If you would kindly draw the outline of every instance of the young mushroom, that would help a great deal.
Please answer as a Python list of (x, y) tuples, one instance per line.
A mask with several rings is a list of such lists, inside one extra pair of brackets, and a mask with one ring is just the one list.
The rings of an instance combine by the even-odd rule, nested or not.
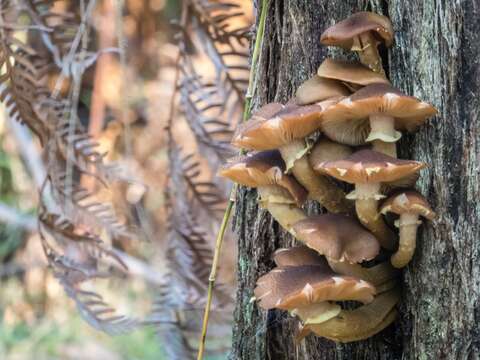
[(355, 190), (346, 196), (355, 200), (355, 204), (357, 215), (361, 223), (371, 231), (377, 238), (383, 247), (390, 250), (394, 249), (396, 240), (396, 236), (392, 231), (385, 223), (378, 211), (378, 201), (385, 197), (380, 191), (382, 183), (390, 183), (408, 177), (417, 172), (426, 165), (416, 161), (398, 159), (370, 150), (361, 150), (342, 160), (332, 161), (327, 161), (316, 165), (315, 170), (323, 174), (327, 174), (339, 180), (347, 182), (355, 185)]
[(371, 71), (369, 68), (357, 63), (352, 63), (334, 59), (326, 58), (322, 63), (318, 69), (317, 74), (321, 79), (328, 80), (335, 80), (345, 85), (352, 93), (359, 89), (359, 88), (377, 83), (382, 83), (390, 86), (390, 81), (382, 74)]
[(415, 250), (416, 244), (417, 229), (421, 222), (418, 216), (422, 216), (432, 221), (435, 217), (435, 214), (424, 197), (416, 191), (402, 191), (388, 198), (383, 204), (380, 209), (381, 213), (384, 214), (390, 212), (401, 216), (395, 223), (399, 230), (399, 246), (397, 252), (392, 256), (391, 261), (392, 265), (397, 268), (405, 267), (409, 263), (413, 256)]
[(329, 99), (347, 96), (351, 93), (347, 87), (338, 81), (319, 77), (318, 75), (314, 75), (313, 77), (303, 83), (297, 90), (295, 100), (297, 104), (302, 105), (311, 104)]
[(361, 145), (367, 142), (372, 142), (374, 150), (381, 152), (392, 157), (396, 157), (396, 142), (401, 138), (401, 134), (398, 130), (414, 131), (430, 117), (435, 115), (437, 111), (433, 106), (418, 99), (404, 94), (391, 86), (386, 84), (373, 84), (360, 89), (349, 97), (344, 99), (329, 107), (323, 114), (321, 127), (326, 136), (335, 141), (349, 145)]
[(342, 308), (331, 301), (358, 301), (365, 304), (374, 300), (375, 288), (366, 282), (357, 278), (337, 274), (330, 269), (325, 261), (317, 260), (314, 264), (290, 266), (280, 265), (258, 279), (256, 288), (254, 289), (255, 299), (259, 301), (259, 306), (265, 309), (277, 308), (290, 311), (294, 315), (299, 316), (305, 324), (311, 324), (324, 322), (338, 315)]
[(285, 174), (285, 165), (278, 151), (273, 150), (253, 153), (231, 159), (220, 169), (219, 175), (228, 178), (237, 183), (247, 186), (257, 188), (260, 196), (260, 204), (269, 211), (273, 218), (283, 227), (290, 232), (294, 223), (306, 217), (304, 213), (299, 207), (305, 200), (307, 195), (305, 190), (292, 176)]
[(312, 149), (309, 155), (309, 162), (312, 168), (317, 164), (326, 161), (340, 160), (345, 158), (352, 154), (352, 149), (345, 145), (334, 142), (328, 139), (329, 138), (321, 137), (317, 142)]
[(397, 287), (375, 297), (374, 301), (369, 304), (360, 307), (354, 310), (341, 310), (337, 316), (321, 323), (309, 324), (305, 324), (296, 340), (300, 340), (312, 332), (316, 335), (338, 342), (345, 343), (367, 339), (383, 330), (395, 320), (397, 313), (395, 306), (399, 302), (401, 294)]
[(384, 73), (381, 57), (378, 52), (378, 45), (383, 42), (388, 47), (392, 45), (394, 33), (393, 27), (391, 22), (387, 17), (371, 12), (359, 12), (325, 30), (321, 36), (320, 42), (324, 45), (341, 47), (345, 49), (358, 52), (361, 63), (378, 73)]
[(317, 130), (320, 125), (320, 119), (324, 110), (324, 103), (318, 103), (313, 105), (304, 106), (292, 105), (282, 106), (278, 112), (274, 113), (271, 105), (266, 112), (263, 107), (255, 114), (253, 119), (238, 127), (233, 137), (232, 144), (238, 147), (257, 150), (265, 150), (278, 148), (286, 164), (287, 171), (291, 171), (295, 177), (308, 191), (309, 197), (319, 202), (330, 211), (348, 213), (353, 211), (353, 206), (350, 201), (346, 200), (344, 192), (326, 177), (319, 177), (310, 166), (307, 156), (308, 149), (303, 138)]
[(335, 214), (321, 214), (323, 215), (310, 216), (303, 220), (301, 220), (293, 225), (293, 231), (295, 236), (306, 245), (320, 254), (325, 256), (330, 267), (336, 272), (343, 275), (348, 275), (357, 277), (369, 282), (376, 286), (381, 285), (388, 281), (392, 280), (397, 274), (395, 270), (389, 266), (382, 264), (369, 268), (365, 268), (360, 265), (361, 262), (374, 259), (379, 252), (380, 248), (378, 240), (368, 231), (363, 228), (355, 219), (343, 215)]

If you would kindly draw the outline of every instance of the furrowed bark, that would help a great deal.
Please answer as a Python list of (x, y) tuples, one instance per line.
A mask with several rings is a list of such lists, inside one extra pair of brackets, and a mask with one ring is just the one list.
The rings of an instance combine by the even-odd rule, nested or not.
[[(383, 332), (365, 341), (341, 345), (309, 335), (301, 345), (295, 346), (296, 321), (285, 312), (273, 310), (265, 313), (250, 301), (257, 278), (273, 267), (271, 256), (276, 248), (292, 245), (293, 237), (280, 229), (266, 212), (257, 208), (255, 191), (241, 188), (237, 196), (234, 226), (238, 236), (239, 255), (237, 303), (231, 359), (435, 359), (478, 359), (480, 351), (480, 237), (480, 207), (475, 203), (480, 196), (479, 164), (480, 160), (480, 69), (478, 61), (480, 57), (480, 5), (474, 0), (447, 2), (435, 0), (376, 0), (372, 1), (336, 0), (272, 0), (267, 18), (264, 46), (261, 54), (254, 103), (255, 107), (274, 101), (286, 102), (295, 92), (296, 88), (313, 74), (327, 54), (343, 59), (346, 53), (341, 50), (319, 46), (319, 38), (323, 29), (357, 11), (372, 9), (391, 18), (396, 32), (395, 43), (383, 61), (393, 85), (409, 94), (430, 102), (439, 109), (439, 115), (414, 135), (404, 135), (398, 143), (399, 158), (409, 158), (429, 163), (429, 168), (423, 171), (417, 185), (439, 215), (433, 223), (425, 221), (420, 228), (416, 252), (412, 261), (404, 271), (402, 302), (399, 308), (399, 320)], [(309, 213), (319, 211), (312, 205)]]

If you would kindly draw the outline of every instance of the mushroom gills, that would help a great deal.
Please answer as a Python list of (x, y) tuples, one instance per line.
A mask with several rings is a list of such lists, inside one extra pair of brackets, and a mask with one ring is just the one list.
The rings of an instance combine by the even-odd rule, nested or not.
[(373, 71), (381, 74), (385, 74), (383, 67), (382, 60), (379, 54), (378, 49), (378, 42), (375, 38), (372, 32), (368, 31), (359, 35), (355, 47), (351, 50), (358, 51), (360, 62), (368, 67)]
[(295, 309), (290, 312), (293, 316), (298, 316), (302, 320), (304, 324), (318, 324), (329, 320), (337, 316), (342, 310), (340, 305), (331, 302), (326, 301)]

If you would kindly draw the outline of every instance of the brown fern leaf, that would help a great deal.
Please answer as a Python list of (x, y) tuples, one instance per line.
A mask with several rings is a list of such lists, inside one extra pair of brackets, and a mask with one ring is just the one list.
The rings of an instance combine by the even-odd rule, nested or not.
[(65, 216), (69, 218), (74, 224), (82, 224), (90, 229), (94, 232), (98, 232), (103, 229), (113, 238), (133, 238), (135, 233), (125, 225), (120, 223), (111, 204), (98, 202), (94, 193), (77, 185), (74, 183), (70, 185), (66, 184), (66, 177), (65, 173), (53, 174), (49, 171), (49, 178), (54, 198), (61, 208)]
[[(26, 125), (40, 140), (43, 145), (48, 137), (48, 127), (37, 115), (33, 108), (33, 104), (41, 87), (38, 80), (38, 73), (34, 64), (35, 56), (34, 50), (22, 43), (4, 30), (0, 28), (0, 99), (6, 106), (9, 117)], [(14, 46), (17, 50), (11, 50)]]
[(102, 296), (95, 292), (82, 290), (77, 285), (70, 282), (58, 270), (55, 274), (68, 296), (73, 299), (82, 318), (91, 326), (96, 329), (104, 332), (110, 335), (118, 335), (128, 333), (136, 329), (140, 324), (139, 320), (122, 315), (115, 315), (116, 311), (103, 300)]

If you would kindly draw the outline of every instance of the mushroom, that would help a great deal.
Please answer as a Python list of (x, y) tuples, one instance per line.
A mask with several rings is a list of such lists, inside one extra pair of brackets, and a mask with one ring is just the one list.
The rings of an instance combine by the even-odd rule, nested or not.
[(328, 80), (336, 80), (341, 82), (349, 89), (353, 92), (357, 90), (361, 87), (377, 83), (381, 83), (390, 85), (390, 81), (382, 74), (371, 71), (370, 69), (360, 64), (347, 62), (335, 59), (327, 58), (322, 63), (318, 69), (317, 74), (321, 79)]
[(277, 266), (294, 266), (313, 265), (317, 265), (321, 266), (328, 267), (325, 257), (322, 256), (317, 252), (304, 245), (298, 245), (293, 247), (287, 248), (282, 248), (278, 249), (274, 252), (273, 259)]
[(305, 200), (307, 195), (305, 189), (291, 176), (285, 174), (285, 165), (278, 151), (277, 150), (251, 153), (231, 159), (220, 169), (219, 175), (230, 179), (237, 183), (247, 186), (257, 188), (260, 196), (260, 204), (269, 211), (273, 218), (279, 222), (287, 231), (291, 231), (292, 224), (306, 217), (304, 213), (299, 207)]
[(345, 145), (337, 143), (332, 141), (327, 138), (320, 138), (317, 142), (311, 151), (309, 155), (309, 162), (311, 167), (314, 168), (316, 164), (326, 161), (340, 160), (345, 158), (352, 154), (352, 149)]
[(324, 110), (325, 103), (318, 103), (313, 105), (304, 106), (292, 105), (282, 106), (280, 110), (272, 115), (274, 106), (269, 106), (267, 110), (263, 108), (258, 111), (252, 119), (239, 127), (235, 133), (232, 142), (235, 146), (249, 149), (264, 150), (278, 148), (286, 164), (287, 171), (291, 171), (296, 178), (308, 191), (309, 197), (319, 202), (331, 212), (352, 212), (353, 206), (345, 197), (344, 192), (333, 183), (330, 179), (316, 175), (310, 166), (306, 154), (308, 149), (303, 138), (318, 129), (320, 124), (320, 118)]
[(256, 288), (254, 289), (255, 299), (259, 301), (259, 306), (265, 309), (277, 308), (290, 311), (293, 315), (297, 315), (306, 323), (319, 323), (336, 316), (341, 310), (340, 305), (329, 303), (333, 301), (345, 301), (349, 300), (361, 302), (365, 304), (370, 302), (374, 299), (375, 289), (371, 284), (357, 278), (337, 274), (330, 269), (325, 261), (314, 265), (280, 266), (272, 270), (258, 279)]
[(380, 247), (377, 239), (371, 233), (366, 230), (353, 218), (337, 214), (323, 214), (321, 215), (311, 216), (294, 224), (293, 231), (296, 237), (306, 245), (320, 254), (325, 256), (330, 267), (336, 272), (343, 275), (348, 275), (357, 277), (369, 282), (376, 286), (384, 283), (392, 279), (397, 275), (395, 270), (390, 266), (382, 264), (369, 268), (362, 267), (359, 263), (367, 260), (371, 260), (379, 253)]
[(435, 115), (437, 111), (433, 106), (414, 97), (408, 96), (388, 84), (372, 84), (363, 88), (346, 98), (327, 108), (322, 115), (322, 131), (332, 140), (349, 145), (360, 145), (366, 142), (372, 142), (374, 150), (384, 153), (389, 156), (396, 157), (396, 147), (395, 142), (401, 138), (401, 133), (395, 130), (405, 130), (412, 132), (425, 122), (427, 118)]
[(337, 81), (319, 77), (318, 75), (315, 75), (298, 87), (296, 94), (296, 100), (297, 104), (302, 105), (310, 104), (333, 98), (348, 96), (351, 93), (346, 86)]
[(426, 200), (422, 195), (415, 191), (402, 191), (388, 198), (383, 204), (380, 209), (382, 215), (391, 212), (401, 216), (394, 224), (399, 228), (399, 246), (397, 252), (392, 256), (391, 261), (392, 265), (397, 268), (405, 267), (410, 261), (415, 251), (416, 243), (417, 228), (421, 223), (418, 216), (422, 216), (432, 221), (436, 216)]
[(361, 63), (378, 73), (384, 73), (381, 57), (378, 52), (378, 45), (383, 42), (388, 47), (392, 46), (394, 33), (392, 23), (387, 17), (371, 12), (359, 12), (325, 30), (321, 36), (320, 41), (323, 45), (334, 46), (338, 46), (345, 49), (358, 52)]
[(331, 161), (327, 161), (316, 165), (314, 169), (322, 174), (327, 174), (335, 178), (355, 185), (355, 190), (346, 196), (355, 200), (355, 204), (357, 215), (361, 223), (371, 231), (377, 238), (383, 247), (390, 250), (394, 249), (396, 236), (392, 231), (385, 223), (378, 212), (378, 200), (384, 198), (380, 191), (381, 183), (390, 183), (412, 175), (425, 167), (424, 163), (415, 161), (398, 159), (370, 150), (362, 150), (355, 153), (343, 160)]
[(399, 288), (394, 288), (389, 291), (376, 296), (373, 302), (353, 310), (341, 310), (339, 314), (329, 320), (320, 323), (310, 324), (305, 324), (296, 340), (300, 340), (312, 332), (318, 336), (321, 336), (334, 341), (345, 343), (367, 339), (383, 330), (395, 320), (397, 313), (395, 307), (400, 299), (401, 294)]

